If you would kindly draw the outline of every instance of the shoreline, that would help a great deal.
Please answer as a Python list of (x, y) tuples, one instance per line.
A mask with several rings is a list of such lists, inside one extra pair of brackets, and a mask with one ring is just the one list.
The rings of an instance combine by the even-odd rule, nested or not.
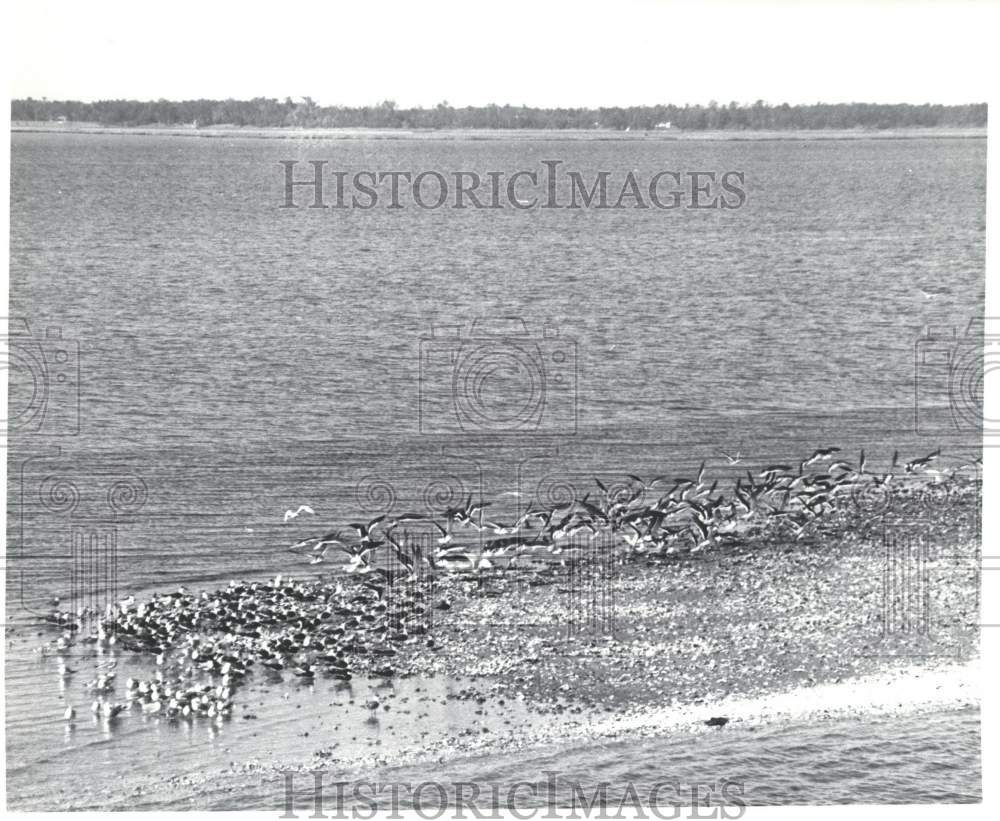
[(622, 714), (591, 720), (571, 720), (556, 714), (531, 729), (518, 728), (505, 737), (478, 735), (458, 742), (450, 741), (435, 748), (403, 749), (358, 760), (355, 765), (339, 769), (328, 765), (340, 763), (321, 756), (298, 762), (250, 763), (245, 772), (283, 772), (293, 768), (305, 773), (325, 768), (344, 776), (381, 767), (391, 768), (428, 764), (445, 764), (485, 755), (550, 753), (583, 745), (638, 741), (672, 735), (720, 732), (704, 722), (718, 715), (729, 717), (726, 729), (754, 728), (766, 725), (786, 725), (827, 721), (861, 721), (935, 712), (950, 712), (980, 707), (981, 693), (978, 657), (967, 662), (931, 669), (918, 665), (816, 686), (802, 686), (751, 697), (734, 697), (711, 703), (655, 708), (634, 706)]
[(238, 126), (201, 128), (153, 125), (139, 126), (104, 126), (94, 123), (66, 123), (15, 121), (11, 123), (11, 133), (25, 133), (218, 138), (309, 140), (408, 140), (431, 141), (595, 141), (705, 142), (726, 141), (800, 141), (944, 139), (986, 139), (988, 131), (986, 127), (963, 128), (936, 127), (932, 128), (792, 130), (730, 131), (726, 130), (673, 132), (661, 131), (646, 131), (513, 129), (507, 130), (477, 129), (444, 129), (438, 130), (339, 128), (267, 128)]
[[(471, 781), (473, 772), (503, 773), (516, 761), (534, 760), (557, 761), (563, 755), (624, 745), (642, 746), (658, 740), (683, 742), (714, 741), (717, 733), (733, 733), (730, 738), (754, 737), (761, 731), (798, 738), (802, 728), (869, 726), (880, 721), (890, 726), (922, 716), (957, 716), (980, 707), (979, 659), (930, 671), (917, 666), (814, 688), (802, 687), (747, 699), (736, 699), (691, 710), (681, 709), (640, 710), (595, 721), (570, 721), (554, 715), (536, 725), (510, 731), (507, 737), (489, 734), (409, 748), (388, 749), (343, 761), (324, 756), (254, 758), (222, 768), (173, 775), (162, 779), (139, 777), (131, 795), (94, 803), (84, 802), (74, 809), (118, 809), (137, 801), (146, 809), (177, 809), (181, 804), (210, 809), (221, 796), (227, 801), (239, 794), (243, 808), (288, 807), (288, 784), (294, 784), (294, 801), (301, 818), (306, 816), (317, 778), (327, 785), (342, 784), (350, 792), (357, 785), (413, 784), (429, 778), (455, 784)], [(721, 730), (702, 725), (705, 717), (721, 713), (731, 716), (731, 723)]]
[[(214, 797), (265, 791), (271, 804), (286, 771), (385, 774), (389, 768), (456, 766), (506, 757), (519, 762), (546, 750), (599, 750), (607, 744), (731, 731), (734, 739), (758, 727), (832, 721), (862, 722), (879, 717), (901, 716), (921, 712), (964, 710), (978, 704), (979, 488), (970, 478), (949, 489), (921, 483), (901, 486), (887, 498), (869, 494), (841, 496), (820, 530), (799, 540), (780, 532), (710, 551), (670, 555), (634, 554), (613, 572), (608, 590), (615, 605), (613, 630), (566, 630), (569, 623), (587, 626), (576, 589), (593, 590), (586, 575), (574, 577), (568, 560), (527, 571), (445, 576), (427, 591), (429, 602), (445, 603), (418, 642), (397, 644), (388, 676), (378, 672), (382, 657), (353, 660), (354, 682), (339, 681), (320, 669), (305, 682), (289, 669), (248, 671), (231, 715), (211, 721), (130, 708), (115, 725), (88, 716), (75, 731), (79, 746), (67, 752), (66, 765), (121, 733), (107, 754), (135, 763), (134, 774), (117, 781), (85, 781), (85, 764), (67, 786), (77, 808), (142, 803), (152, 807), (210, 804)], [(116, 659), (119, 677), (145, 678), (176, 666), (169, 657), (163, 667), (120, 642), (107, 648), (93, 644), (98, 658)], [(7, 677), (37, 699), (39, 664), (52, 682), (60, 656), (48, 651), (20, 661)], [(79, 704), (81, 679), (50, 693), (52, 709), (42, 717), (42, 734), (58, 731), (62, 709)], [(7, 778), (16, 806), (36, 803), (29, 783), (32, 753)], [(300, 581), (283, 583), (308, 597), (326, 583), (304, 568), (308, 557), (288, 568)], [(37, 717), (8, 725), (8, 739), (29, 732)], [(362, 589), (358, 576), (340, 577), (347, 597)], [(18, 644), (33, 643), (54, 631), (44, 628), (32, 637), (24, 630)], [(720, 715), (728, 721), (719, 731), (703, 723)], [(201, 735), (208, 745), (198, 749), (187, 740)], [(211, 742), (218, 733), (225, 757)]]

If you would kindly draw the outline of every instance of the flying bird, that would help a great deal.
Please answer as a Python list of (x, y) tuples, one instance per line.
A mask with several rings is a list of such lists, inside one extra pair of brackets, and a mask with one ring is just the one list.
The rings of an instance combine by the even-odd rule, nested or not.
[(803, 465), (810, 465), (816, 462), (830, 459), (835, 454), (841, 451), (839, 447), (825, 447), (816, 449), (812, 455), (808, 459), (804, 461)]
[(284, 512), (284, 523), (287, 523), (291, 520), (297, 518), (300, 514), (307, 513), (311, 515), (315, 515), (315, 511), (308, 505), (301, 505), (294, 511), (289, 509)]
[(929, 300), (937, 296), (950, 293), (950, 289), (941, 286), (923, 285), (918, 287), (919, 288), (925, 299)]

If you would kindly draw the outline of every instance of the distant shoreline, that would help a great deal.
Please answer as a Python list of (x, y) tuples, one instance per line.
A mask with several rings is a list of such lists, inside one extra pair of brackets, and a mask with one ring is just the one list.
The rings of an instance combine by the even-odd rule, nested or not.
[(95, 123), (73, 123), (12, 121), (11, 133), (25, 133), (263, 139), (314, 140), (451, 140), (488, 141), (492, 140), (641, 141), (669, 142), (684, 141), (776, 141), (914, 139), (986, 139), (986, 127), (960, 128), (938, 127), (929, 128), (865, 129), (711, 131), (654, 130), (648, 131), (525, 129), (403, 129), (248, 127), (241, 126), (201, 128), (151, 125), (141, 126), (105, 126)]

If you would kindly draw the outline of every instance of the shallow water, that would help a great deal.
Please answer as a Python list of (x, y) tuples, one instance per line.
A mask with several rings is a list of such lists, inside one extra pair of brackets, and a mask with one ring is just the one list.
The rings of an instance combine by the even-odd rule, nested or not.
[[(979, 753), (979, 710), (970, 709), (879, 719), (832, 721), (809, 725), (795, 723), (741, 727), (693, 734), (679, 734), (645, 741), (586, 746), (548, 756), (531, 756), (513, 761), (486, 759), (439, 771), (438, 779), (449, 782), (473, 781), (503, 783), (502, 796), (518, 781), (547, 779), (539, 773), (557, 772), (555, 796), (562, 807), (573, 802), (576, 783), (589, 798), (603, 781), (611, 808), (626, 799), (626, 784), (633, 784), (640, 800), (647, 801), (658, 783), (680, 783), (681, 789), (665, 789), (661, 795), (668, 801), (679, 795), (690, 806), (691, 787), (700, 786), (699, 796), (712, 795), (714, 804), (723, 800), (723, 784), (731, 785), (726, 797), (743, 799), (747, 804), (832, 803), (902, 803), (978, 801), (981, 795)], [(429, 770), (402, 769), (385, 774), (382, 780), (416, 784), (433, 777)], [(549, 789), (539, 787), (538, 795), (547, 800)], [(299, 775), (298, 782), (309, 783), (307, 778)]]
[[(985, 139), (760, 142), (398, 141), (376, 143), (15, 133), (12, 144), (11, 315), (28, 319), (33, 340), (16, 343), (48, 365), (53, 378), (12, 365), (11, 408), (33, 408), (32, 388), (45, 387), (45, 412), (15, 430), (8, 445), (8, 619), (24, 624), (57, 596), (104, 600), (122, 592), (289, 571), (285, 546), (320, 527), (389, 511), (440, 509), (468, 495), (506, 499), (507, 510), (566, 488), (589, 488), (593, 475), (693, 470), (706, 457), (712, 473), (726, 470), (720, 448), (765, 462), (793, 457), (820, 443), (867, 449), (871, 461), (936, 447), (969, 457), (976, 432), (955, 428), (940, 407), (914, 409), (915, 343), (925, 326), (963, 330), (983, 306)], [(282, 210), (281, 159), (325, 159), (342, 169), (519, 170), (553, 158), (582, 171), (744, 170), (749, 203), (736, 211), (340, 211)], [(242, 736), (234, 721), (215, 736), (145, 722), (109, 738), (84, 723), (65, 736), (57, 678), (20, 639), (7, 649), (8, 763), (14, 793), (30, 803), (51, 792), (68, 797), (87, 782), (80, 761), (99, 760), (107, 774), (125, 767), (155, 774), (157, 755), (178, 771), (198, 744), (197, 762), (224, 766)], [(577, 391), (547, 389), (537, 425), (516, 434), (488, 425), (469, 430), (454, 408), (426, 421), (419, 402), (421, 389), (449, 399), (450, 374), (422, 367), (420, 353), (435, 327), (512, 314), (524, 318), (535, 335), (547, 324), (560, 332), (538, 349), (568, 356), (535, 372)], [(917, 796), (924, 763), (899, 757), (896, 768)], [(793, 768), (799, 792), (816, 796), (825, 777)], [(284, 510), (311, 503), (319, 515), (282, 523)], [(277, 724), (283, 711), (267, 708), (258, 721)], [(280, 700), (281, 687), (270, 687), (260, 697)], [(928, 300), (920, 286), (944, 288)], [(98, 548), (82, 562), (81, 544)]]

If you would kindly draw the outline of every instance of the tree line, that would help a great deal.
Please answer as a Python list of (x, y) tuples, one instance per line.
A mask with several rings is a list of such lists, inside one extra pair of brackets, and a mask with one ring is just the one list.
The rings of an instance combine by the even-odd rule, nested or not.
[(391, 100), (363, 107), (321, 106), (309, 97), (282, 100), (271, 98), (171, 101), (103, 100), (91, 102), (20, 99), (12, 101), (11, 120), (88, 122), (112, 126), (138, 126), (155, 125), (209, 127), (216, 126), (437, 129), (510, 129), (713, 130), (883, 129), (922, 127), (984, 127), (988, 121), (986, 103), (956, 105), (848, 103), (844, 104), (772, 105), (759, 100), (751, 104), (710, 102), (706, 105), (665, 105), (589, 108), (539, 108), (505, 105), (454, 107), (444, 101), (431, 108), (400, 108)]

